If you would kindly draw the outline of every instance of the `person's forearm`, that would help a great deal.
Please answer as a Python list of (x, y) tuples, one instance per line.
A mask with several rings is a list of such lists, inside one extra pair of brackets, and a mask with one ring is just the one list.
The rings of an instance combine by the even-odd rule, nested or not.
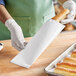
[(68, 0), (58, 0), (59, 3), (62, 4), (66, 1)]
[(0, 22), (1, 20), (4, 24), (5, 22), (5, 21), (12, 18), (11, 16), (6, 9), (5, 6), (1, 5), (0, 6)]

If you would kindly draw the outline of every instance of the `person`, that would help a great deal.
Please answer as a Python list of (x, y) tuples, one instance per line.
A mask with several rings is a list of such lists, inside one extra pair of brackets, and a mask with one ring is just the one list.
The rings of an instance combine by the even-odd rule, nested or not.
[[(45, 22), (49, 19), (55, 16), (54, 8), (52, 0), (0, 0), (0, 22), (1, 20), (0, 25), (0, 40), (10, 39), (11, 37), (12, 46), (18, 50), (20, 51), (21, 50), (27, 45), (27, 43), (24, 39), (24, 37), (28, 37), (34, 36), (34, 35)], [(67, 17), (67, 19), (61, 21), (63, 24), (68, 23), (74, 20), (75, 16), (75, 11), (76, 5), (74, 1), (72, 0), (58, 0), (60, 4), (62, 4), (64, 8), (66, 8), (70, 10), (70, 12)], [(11, 36), (10, 38), (10, 34), (11, 32)], [(5, 27), (4, 25), (5, 23)], [(23, 35), (24, 33), (24, 36)]]

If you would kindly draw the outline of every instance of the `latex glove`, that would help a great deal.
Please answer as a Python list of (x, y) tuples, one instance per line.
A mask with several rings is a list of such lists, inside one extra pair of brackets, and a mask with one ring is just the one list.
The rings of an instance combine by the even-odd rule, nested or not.
[(71, 12), (67, 15), (67, 19), (62, 20), (61, 22), (62, 24), (66, 24), (72, 22), (76, 22), (76, 20), (74, 20), (76, 14), (75, 10), (76, 12), (76, 4), (73, 0), (69, 0), (63, 3), (63, 6), (65, 9), (69, 9), (70, 11)]
[(21, 27), (16, 23), (14, 19), (8, 19), (5, 23), (5, 25), (9, 30), (11, 33), (11, 38), (12, 46), (18, 50), (20, 51), (25, 48), (23, 47), (26, 46), (27, 42), (25, 42), (24, 38)]

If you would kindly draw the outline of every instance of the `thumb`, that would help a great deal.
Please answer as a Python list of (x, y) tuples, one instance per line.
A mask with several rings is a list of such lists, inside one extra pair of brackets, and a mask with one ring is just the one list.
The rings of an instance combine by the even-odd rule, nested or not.
[(65, 20), (61, 20), (62, 25), (63, 24), (66, 24), (72, 22), (74, 20), (72, 19), (63, 19)]
[(66, 20), (61, 20), (61, 23), (64, 24), (71, 23), (75, 23), (76, 21), (76, 20), (68, 19), (64, 19)]

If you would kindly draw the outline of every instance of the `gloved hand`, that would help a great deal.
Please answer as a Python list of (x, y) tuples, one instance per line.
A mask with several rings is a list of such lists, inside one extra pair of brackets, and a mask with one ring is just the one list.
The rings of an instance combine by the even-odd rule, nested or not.
[(63, 6), (65, 9), (69, 9), (70, 11), (71, 12), (67, 15), (67, 19), (62, 20), (61, 22), (62, 24), (66, 24), (70, 22), (76, 22), (76, 20), (74, 20), (76, 13), (76, 4), (73, 0), (69, 0), (63, 3)]
[(5, 25), (9, 30), (11, 33), (11, 38), (12, 46), (18, 50), (20, 51), (25, 48), (23, 47), (26, 46), (27, 42), (25, 42), (24, 38), (21, 27), (16, 23), (14, 19), (8, 19), (5, 23)]

